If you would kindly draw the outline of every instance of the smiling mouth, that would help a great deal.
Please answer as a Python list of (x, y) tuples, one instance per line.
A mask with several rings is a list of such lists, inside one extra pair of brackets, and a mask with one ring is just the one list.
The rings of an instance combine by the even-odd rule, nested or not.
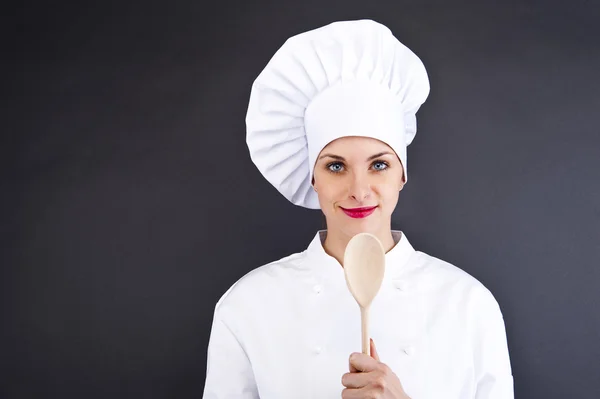
[(373, 206), (375, 207), (366, 207), (349, 209), (341, 208), (344, 213), (349, 216), (353, 218), (364, 218), (370, 215), (374, 212), (377, 207), (378, 206)]
[(359, 212), (371, 210), (377, 207), (375, 206), (371, 206), (373, 207), (369, 207), (353, 208), (343, 208), (342, 206), (342, 209), (349, 211), (355, 212)]

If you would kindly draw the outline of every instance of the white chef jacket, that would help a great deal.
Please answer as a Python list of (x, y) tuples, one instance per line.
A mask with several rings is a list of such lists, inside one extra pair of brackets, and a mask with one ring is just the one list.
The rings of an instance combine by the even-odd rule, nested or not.
[[(344, 387), (341, 383), (342, 375), (348, 371), (350, 353), (361, 351), (361, 328), (360, 309), (347, 288), (343, 269), (337, 260), (326, 253), (322, 245), (326, 236), (326, 230), (318, 232), (307, 249), (253, 270), (237, 281), (217, 302), (207, 351), (207, 371), (203, 399), (259, 398), (263, 399), (326, 398), (340, 398)], [(502, 313), (493, 295), (477, 280), (459, 268), (414, 249), (401, 231), (392, 231), (396, 244), (385, 256), (386, 268), (381, 288), (370, 308), (370, 333), (381, 359), (399, 378), (407, 394), (413, 399), (513, 399), (513, 380)]]

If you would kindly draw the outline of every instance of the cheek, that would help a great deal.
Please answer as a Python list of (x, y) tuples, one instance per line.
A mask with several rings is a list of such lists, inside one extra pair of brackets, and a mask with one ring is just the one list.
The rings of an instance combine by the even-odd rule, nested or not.
[(399, 191), (400, 191), (398, 186), (394, 184), (383, 184), (378, 186), (378, 191), (379, 195), (384, 203), (394, 206), (398, 199), (399, 195)]
[(332, 203), (336, 202), (340, 200), (340, 191), (336, 185), (330, 184), (325, 183), (319, 187), (318, 195), (320, 202), (327, 203)]
[(346, 200), (346, 190), (343, 184), (340, 184), (340, 181), (326, 178), (319, 180), (318, 189), (317, 193), (321, 209), (325, 212), (333, 208), (342, 201)]

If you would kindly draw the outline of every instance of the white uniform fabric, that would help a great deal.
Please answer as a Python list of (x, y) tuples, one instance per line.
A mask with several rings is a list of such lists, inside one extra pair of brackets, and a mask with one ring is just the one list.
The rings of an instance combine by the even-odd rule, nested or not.
[[(253, 270), (236, 282), (217, 302), (208, 348), (207, 373), (203, 399), (235, 399), (247, 398), (276, 399), (339, 398), (344, 387), (341, 383), (342, 375), (348, 371), (349, 354), (361, 351), (360, 312), (346, 285), (343, 269), (322, 247), (327, 231), (319, 231), (306, 250)], [(462, 270), (448, 263), (413, 249), (406, 236), (399, 231), (392, 231), (397, 244), (386, 255), (386, 271), (380, 291), (372, 304), (370, 318), (370, 335), (374, 340), (380, 357), (398, 376), (407, 394), (413, 399), (513, 399), (513, 381), (502, 312), (492, 294), (477, 280)]]
[(247, 143), (252, 160), (263, 175), (278, 191), (294, 204), (312, 209), (320, 209), (318, 198), (311, 185), (315, 162), (323, 147), (337, 138), (348, 136), (372, 137), (386, 143), (395, 151), (404, 167), (404, 178), (408, 179), (406, 147), (414, 140), (417, 128), (416, 113), (428, 96), (430, 89), (427, 73), (421, 60), (408, 48), (397, 40), (388, 27), (371, 20), (338, 21), (289, 38), (275, 54), (253, 83), (246, 117)]

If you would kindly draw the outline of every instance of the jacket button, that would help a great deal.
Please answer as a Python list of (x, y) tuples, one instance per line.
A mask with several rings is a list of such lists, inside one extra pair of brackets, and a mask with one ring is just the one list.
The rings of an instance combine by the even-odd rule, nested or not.
[(406, 282), (405, 281), (401, 281), (397, 280), (393, 283), (397, 290), (402, 291), (406, 291), (406, 290), (408, 286)]
[(414, 354), (415, 352), (415, 348), (413, 346), (409, 346), (403, 349), (406, 355), (410, 356)]
[(318, 347), (315, 347), (314, 351), (316, 354), (320, 354), (322, 352), (322, 348), (320, 346), (316, 346)]
[(316, 285), (313, 287), (313, 291), (317, 294), (320, 294), (322, 290), (322, 287), (320, 285)]

